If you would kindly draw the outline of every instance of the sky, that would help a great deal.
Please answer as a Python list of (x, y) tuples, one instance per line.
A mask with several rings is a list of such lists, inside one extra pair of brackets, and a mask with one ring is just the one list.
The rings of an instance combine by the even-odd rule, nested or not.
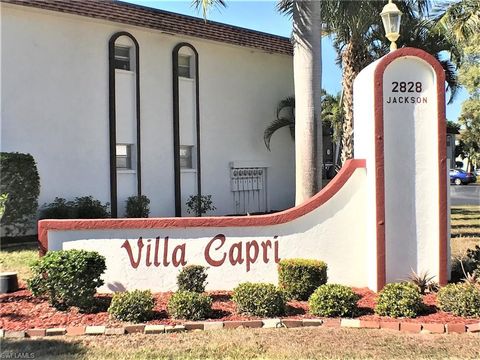
[[(220, 22), (233, 25), (282, 36), (290, 37), (292, 28), (291, 21), (288, 17), (279, 13), (276, 9), (276, 1), (262, 0), (264, 1), (252, 1), (226, 0), (227, 7), (212, 9), (207, 16), (208, 20)], [(341, 90), (341, 69), (336, 63), (336, 54), (333, 48), (331, 39), (325, 37), (322, 41), (322, 60), (323, 64), (322, 73), (322, 88), (326, 89), (328, 93), (335, 94)], [(179, 0), (123, 0), (128, 2), (191, 16), (203, 17), (203, 13), (198, 13), (191, 5), (191, 1)], [(462, 88), (451, 105), (447, 105), (447, 119), (455, 121), (459, 116), (461, 109), (461, 104), (468, 96), (467, 92)], [(447, 102), (450, 96), (447, 93)]]

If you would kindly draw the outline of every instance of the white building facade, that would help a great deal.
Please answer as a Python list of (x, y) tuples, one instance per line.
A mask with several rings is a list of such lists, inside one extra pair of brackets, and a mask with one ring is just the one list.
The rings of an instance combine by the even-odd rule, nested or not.
[(119, 2), (9, 1), (1, 4), (1, 151), (31, 153), (36, 160), (41, 181), (40, 204), (51, 202), (56, 197), (71, 198), (90, 195), (111, 205), (113, 218), (124, 216), (126, 198), (141, 194), (150, 198), (150, 217), (187, 216), (185, 202), (190, 195), (211, 195), (216, 211), (209, 213), (220, 215), (259, 212), (288, 208), (294, 204), (294, 144), (287, 129), (282, 129), (272, 139), (270, 153), (263, 143), (263, 130), (275, 117), (277, 102), (293, 93), (292, 50), (289, 39), (138, 6)]

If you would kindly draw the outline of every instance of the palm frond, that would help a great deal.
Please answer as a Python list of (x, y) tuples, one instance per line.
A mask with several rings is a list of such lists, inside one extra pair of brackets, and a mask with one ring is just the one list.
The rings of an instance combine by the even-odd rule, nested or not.
[(264, 139), (265, 145), (269, 151), (271, 151), (270, 147), (270, 143), (272, 135), (278, 130), (288, 125), (292, 139), (294, 139), (295, 127), (295, 123), (294, 118), (290, 118), (282, 117), (276, 119), (270, 123), (264, 132)]
[(192, 0), (192, 6), (198, 11), (202, 11), (205, 22), (207, 18), (207, 14), (210, 9), (215, 8), (225, 7), (227, 6), (225, 0)]

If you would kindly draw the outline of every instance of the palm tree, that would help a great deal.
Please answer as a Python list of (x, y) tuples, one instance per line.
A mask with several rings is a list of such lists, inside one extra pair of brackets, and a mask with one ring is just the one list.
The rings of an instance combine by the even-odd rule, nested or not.
[[(370, 63), (388, 53), (389, 49), (385, 39), (383, 27), (379, 14), (382, 10), (385, 3), (377, 1), (338, 1), (326, 1), (322, 7), (322, 18), (325, 35), (332, 35), (338, 55), (338, 61), (341, 65), (343, 74), (342, 78), (343, 90), (343, 105), (345, 116), (343, 126), (341, 163), (353, 157), (353, 81), (360, 71)], [(399, 46), (411, 46), (420, 48), (436, 56), (441, 62), (444, 67), (449, 87), (453, 96), (457, 87), (454, 62), (459, 62), (459, 54), (453, 43), (437, 32), (433, 31), (433, 23), (424, 19), (431, 7), (430, 0), (404, 0), (396, 2), (403, 14), (400, 40), (398, 42)], [(451, 59), (440, 58), (439, 52), (447, 50), (452, 55)]]

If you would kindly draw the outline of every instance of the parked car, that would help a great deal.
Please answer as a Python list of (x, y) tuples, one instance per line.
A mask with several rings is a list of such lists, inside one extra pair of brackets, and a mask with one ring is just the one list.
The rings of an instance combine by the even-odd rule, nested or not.
[(476, 182), (476, 176), (472, 173), (467, 172), (461, 169), (450, 169), (449, 176), (450, 174), (450, 182), (456, 184), (456, 185), (467, 184), (471, 183)]

